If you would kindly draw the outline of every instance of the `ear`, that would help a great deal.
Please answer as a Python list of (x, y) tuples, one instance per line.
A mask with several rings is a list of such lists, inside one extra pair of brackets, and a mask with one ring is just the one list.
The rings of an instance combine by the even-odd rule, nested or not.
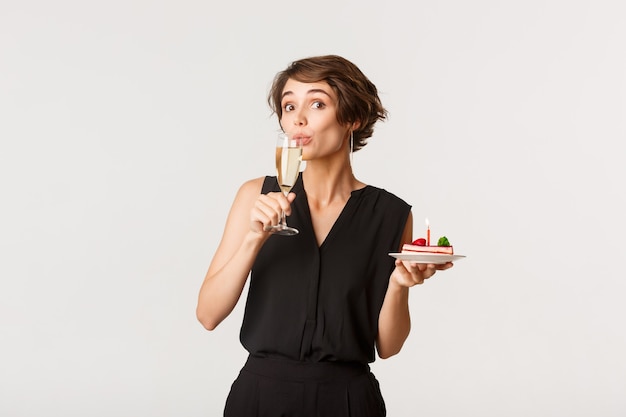
[(357, 130), (360, 127), (361, 123), (360, 121), (356, 121), (352, 123), (351, 122), (350, 129), (353, 131)]

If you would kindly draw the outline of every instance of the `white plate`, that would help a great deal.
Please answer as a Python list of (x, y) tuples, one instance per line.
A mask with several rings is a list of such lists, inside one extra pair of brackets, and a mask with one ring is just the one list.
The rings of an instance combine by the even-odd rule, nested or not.
[(389, 253), (389, 255), (393, 257), (404, 261), (408, 261), (418, 263), (443, 264), (447, 262), (453, 262), (457, 260), (465, 258), (465, 255), (456, 255), (429, 253), (420, 253), (415, 252), (411, 253)]

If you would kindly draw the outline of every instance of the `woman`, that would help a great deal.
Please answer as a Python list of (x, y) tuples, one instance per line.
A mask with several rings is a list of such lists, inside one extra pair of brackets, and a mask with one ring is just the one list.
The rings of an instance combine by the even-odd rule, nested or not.
[[(387, 113), (380, 101), (376, 88), (354, 64), (340, 56), (315, 56), (294, 62), (276, 76), (268, 100), (283, 130), (304, 137), (303, 160), (307, 161), (306, 168), (287, 197), (281, 193), (275, 177), (262, 177), (245, 182), (238, 191), (227, 220), (223, 236), (198, 294), (197, 317), (206, 329), (212, 330), (234, 309), (250, 273), (250, 284), (240, 338), (250, 355), (233, 386), (226, 402), (224, 416), (340, 416), (377, 417), (387, 415), (378, 383), (367, 365), (375, 360), (375, 352), (384, 359), (399, 352), (410, 331), (408, 289), (451, 265), (411, 264), (387, 256), (412, 240), (412, 218), (409, 205), (391, 193), (359, 181), (352, 171), (351, 154), (365, 146), (377, 121), (385, 119)], [(288, 215), (289, 225), (301, 230), (299, 235), (288, 237), (274, 235), (264, 230), (279, 222), (282, 209)]]

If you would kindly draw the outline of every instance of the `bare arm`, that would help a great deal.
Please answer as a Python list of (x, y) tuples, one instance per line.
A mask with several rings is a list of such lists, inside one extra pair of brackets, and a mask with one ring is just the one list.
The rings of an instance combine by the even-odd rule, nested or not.
[[(396, 267), (392, 273), (379, 318), (377, 342), (377, 348), (379, 356), (384, 359), (399, 353), (410, 332), (411, 323), (408, 300), (410, 287), (421, 284), (438, 270), (444, 270), (452, 267), (452, 262), (441, 265), (425, 264), (418, 264), (396, 260)], [(412, 239), (412, 214), (410, 214), (404, 229), (400, 249), (404, 243), (410, 243)]]
[(257, 254), (270, 234), (264, 231), (264, 226), (277, 224), (281, 208), (290, 213), (290, 203), (296, 195), (291, 194), (289, 200), (280, 193), (261, 194), (263, 177), (243, 183), (236, 196), (227, 219), (222, 239), (210, 264), (199, 293), (196, 314), (198, 319), (206, 329), (213, 330), (232, 312), (240, 297)]
[[(405, 286), (399, 285), (393, 277), (398, 274), (398, 262), (396, 262), (396, 267), (392, 273), (379, 318), (377, 342), (377, 349), (378, 353), (381, 358), (387, 358), (398, 353), (409, 334), (411, 325), (408, 300), (409, 300), (409, 287)], [(405, 243), (411, 242), (413, 225), (412, 214), (409, 214), (403, 234), (400, 247)]]

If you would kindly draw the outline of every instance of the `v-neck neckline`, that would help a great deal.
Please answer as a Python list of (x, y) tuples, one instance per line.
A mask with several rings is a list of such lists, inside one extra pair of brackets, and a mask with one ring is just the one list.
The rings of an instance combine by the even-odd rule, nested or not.
[(318, 244), (312, 219), (311, 211), (307, 194), (302, 180), (302, 176), (300, 175), (297, 186), (303, 193), (305, 201), (304, 200), (305, 211), (307, 218), (307, 223), (310, 229), (312, 237), (317, 248), (321, 251), (332, 242), (332, 238), (337, 232), (344, 220), (354, 203), (363, 193), (367, 189), (371, 187), (369, 185), (365, 185), (364, 187), (351, 191), (350, 196), (339, 213), (322, 242)]

